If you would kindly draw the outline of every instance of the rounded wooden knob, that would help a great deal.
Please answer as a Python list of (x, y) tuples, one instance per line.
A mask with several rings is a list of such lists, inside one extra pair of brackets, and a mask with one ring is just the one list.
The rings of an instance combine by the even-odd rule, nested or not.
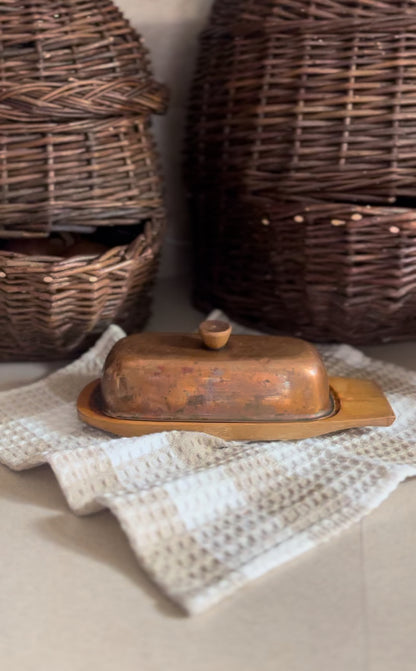
[(200, 334), (206, 347), (210, 349), (217, 350), (222, 349), (227, 343), (231, 334), (232, 328), (228, 322), (219, 320), (206, 320), (200, 324), (199, 329)]

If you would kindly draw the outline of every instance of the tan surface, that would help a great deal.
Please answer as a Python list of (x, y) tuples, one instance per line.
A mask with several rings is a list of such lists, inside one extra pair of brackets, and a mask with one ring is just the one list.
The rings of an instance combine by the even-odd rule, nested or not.
[[(361, 671), (414, 671), (416, 663), (415, 613), (416, 481), (405, 482), (379, 509), (339, 537), (272, 572), (207, 613), (190, 619), (179, 614), (143, 576), (116, 520), (107, 512), (80, 519), (69, 512), (56, 480), (47, 466), (17, 474), (0, 466), (0, 536), (1, 542), (0, 607), (0, 668), (5, 671), (207, 671)], [(179, 331), (198, 323), (198, 314), (186, 308), (173, 307), (174, 287), (168, 283), (152, 328), (164, 328), (173, 322), (173, 313), (181, 315)], [(16, 365), (0, 367), (0, 388), (20, 384), (45, 374), (48, 367)], [(416, 368), (416, 343), (372, 349), (372, 354)]]

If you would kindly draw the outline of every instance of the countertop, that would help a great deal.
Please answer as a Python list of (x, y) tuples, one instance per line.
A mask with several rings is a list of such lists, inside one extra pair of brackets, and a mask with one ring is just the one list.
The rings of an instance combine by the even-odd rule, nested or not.
[[(70, 512), (49, 466), (17, 473), (0, 466), (0, 522), (1, 556), (0, 589), (0, 668), (5, 671), (206, 671), (389, 671), (413, 671), (416, 667), (416, 480), (405, 481), (377, 510), (337, 538), (276, 569), (202, 615), (187, 618), (160, 594), (142, 573), (118, 523), (107, 511), (79, 519)], [(186, 282), (165, 280), (157, 288), (154, 315), (148, 329), (193, 330), (202, 316), (190, 307)], [(62, 364), (18, 364), (0, 364), (0, 389), (12, 388), (38, 379)], [(368, 355), (416, 369), (416, 342), (363, 348)]]

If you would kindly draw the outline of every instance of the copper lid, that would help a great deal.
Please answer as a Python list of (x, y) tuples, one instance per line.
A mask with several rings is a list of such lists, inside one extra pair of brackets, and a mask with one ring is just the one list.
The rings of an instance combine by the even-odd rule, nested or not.
[(316, 349), (308, 343), (297, 338), (270, 336), (233, 335), (227, 340), (231, 330), (225, 322), (206, 322), (201, 325), (201, 334), (145, 333), (128, 336), (117, 343), (107, 357), (101, 382), (101, 391), (105, 414), (124, 419), (203, 421), (302, 421), (327, 417), (334, 411), (326, 370)]

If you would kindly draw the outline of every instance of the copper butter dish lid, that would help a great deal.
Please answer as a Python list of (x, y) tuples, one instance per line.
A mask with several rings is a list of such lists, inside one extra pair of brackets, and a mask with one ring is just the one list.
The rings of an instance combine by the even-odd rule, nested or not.
[(231, 325), (222, 321), (205, 321), (200, 326), (199, 334), (165, 333), (142, 333), (125, 337), (115, 344), (105, 361), (102, 378), (88, 385), (78, 398), (78, 412), (81, 419), (91, 425), (118, 435), (131, 436), (167, 430), (201, 431), (228, 439), (245, 440), (268, 440), (304, 438), (360, 426), (388, 426), (395, 420), (394, 413), (379, 387), (371, 381), (351, 378), (329, 378), (319, 354), (314, 346), (298, 338), (255, 335), (231, 335)]

